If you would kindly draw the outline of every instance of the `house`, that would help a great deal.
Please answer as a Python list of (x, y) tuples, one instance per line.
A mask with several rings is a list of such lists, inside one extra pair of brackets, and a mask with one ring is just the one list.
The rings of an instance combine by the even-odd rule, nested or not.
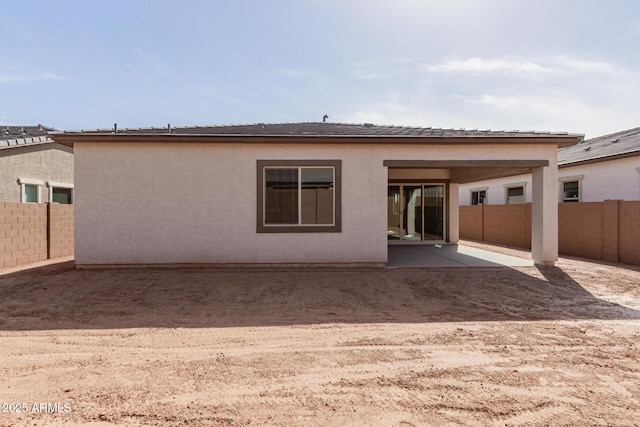
[(0, 202), (42, 203), (46, 202), (73, 203), (73, 148), (56, 143), (50, 138), (49, 133), (56, 130), (42, 125), (32, 126), (11, 126), (1, 125), (0, 130)]
[[(559, 203), (578, 202), (598, 202), (614, 199), (631, 201), (640, 200), (640, 128), (635, 128), (582, 141), (580, 144), (559, 148), (558, 153), (558, 194), (557, 198)], [(515, 204), (532, 202), (532, 174), (516, 175), (464, 184), (460, 186), (459, 200), (461, 206), (480, 204)]]
[(458, 242), (458, 185), (516, 171), (533, 174), (532, 257), (537, 264), (553, 264), (558, 257), (556, 196), (558, 183), (556, 161), (557, 149), (581, 142), (582, 134), (422, 128), (310, 122), (289, 124), (259, 124), (235, 126), (115, 129), (60, 132), (52, 135), (55, 142), (74, 148), (75, 166), (75, 253), (77, 266), (139, 264), (187, 264), (386, 265), (389, 244), (454, 243)]

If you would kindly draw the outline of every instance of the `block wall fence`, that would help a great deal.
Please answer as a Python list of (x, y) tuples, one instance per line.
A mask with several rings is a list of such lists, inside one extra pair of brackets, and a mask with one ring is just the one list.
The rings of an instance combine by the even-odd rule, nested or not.
[[(630, 264), (640, 265), (640, 201), (607, 200), (603, 202), (558, 203), (559, 254)], [(488, 205), (460, 206), (460, 238), (531, 249), (531, 203), (517, 205)]]
[(56, 203), (12, 203), (2, 202), (0, 206), (0, 268), (14, 267), (34, 262), (74, 255), (74, 216), (73, 205), (64, 205)]

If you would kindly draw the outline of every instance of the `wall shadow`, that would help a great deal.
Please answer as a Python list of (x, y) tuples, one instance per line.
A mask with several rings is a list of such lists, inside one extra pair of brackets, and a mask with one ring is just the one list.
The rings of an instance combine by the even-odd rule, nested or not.
[(0, 331), (17, 331), (68, 329), (97, 329), (161, 327), (178, 328), (232, 327), (342, 323), (421, 323), (487, 321), (526, 321), (582, 319), (640, 319), (640, 311), (595, 297), (560, 268), (505, 268), (354, 269), (139, 269), (76, 270), (71, 262), (66, 262), (0, 276)]

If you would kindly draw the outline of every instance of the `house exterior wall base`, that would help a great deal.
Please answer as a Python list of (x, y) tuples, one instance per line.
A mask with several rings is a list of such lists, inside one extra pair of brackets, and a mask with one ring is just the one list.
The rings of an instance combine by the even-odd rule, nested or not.
[(345, 269), (378, 269), (386, 267), (386, 263), (368, 263), (363, 263), (219, 263), (193, 264), (187, 263), (169, 264), (171, 263), (153, 264), (75, 264), (76, 269), (222, 269), (277, 269), (281, 268), (286, 269), (294, 268)]

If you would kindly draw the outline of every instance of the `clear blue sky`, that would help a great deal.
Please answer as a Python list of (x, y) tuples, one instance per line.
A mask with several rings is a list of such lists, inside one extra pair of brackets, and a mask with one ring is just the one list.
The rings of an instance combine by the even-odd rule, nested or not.
[(0, 0), (0, 124), (43, 124), (61, 129), (111, 127), (115, 121), (119, 127), (318, 121), (327, 113), (330, 121), (463, 128), (526, 129), (579, 132), (591, 137), (640, 125), (640, 1), (550, 0), (360, 0), (112, 1)]

